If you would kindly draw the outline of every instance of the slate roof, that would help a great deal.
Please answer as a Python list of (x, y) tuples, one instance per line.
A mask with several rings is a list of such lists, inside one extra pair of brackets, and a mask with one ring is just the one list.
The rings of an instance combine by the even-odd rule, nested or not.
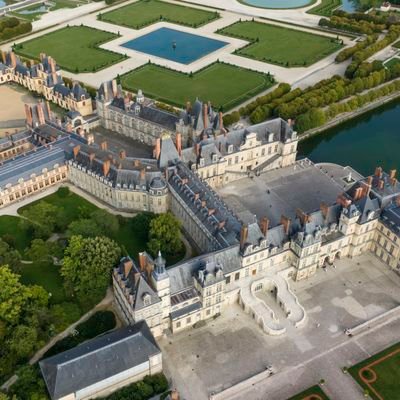
[(400, 235), (400, 206), (393, 202), (384, 209), (381, 215), (381, 219), (384, 225), (397, 235)]
[(145, 321), (140, 321), (134, 325), (122, 328), (83, 343), (72, 349), (43, 360), (39, 364), (50, 395), (52, 399), (57, 399), (80, 390), (118, 374), (129, 369), (147, 362), (149, 358), (161, 352)]
[(190, 314), (197, 311), (201, 309), (202, 307), (200, 302), (196, 302), (177, 310), (171, 312), (171, 319), (174, 320), (179, 318), (185, 315)]

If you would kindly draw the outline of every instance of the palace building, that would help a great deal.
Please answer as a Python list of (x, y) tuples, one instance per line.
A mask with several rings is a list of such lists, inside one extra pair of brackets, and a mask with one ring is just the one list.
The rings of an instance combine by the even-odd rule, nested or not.
[[(180, 220), (184, 231), (197, 247), (200, 256), (168, 266), (160, 253), (155, 259), (145, 252), (140, 253), (138, 265), (129, 257), (124, 257), (112, 273), (116, 307), (127, 324), (133, 324), (144, 320), (156, 338), (170, 331), (177, 332), (223, 313), (230, 304), (238, 302), (258, 323), (263, 331), (274, 336), (286, 332), (285, 324), (275, 318), (271, 309), (255, 295), (258, 291), (267, 289), (273, 291), (289, 322), (297, 327), (306, 322), (306, 312), (290, 289), (289, 280), (304, 280), (323, 268), (329, 268), (338, 258), (355, 257), (370, 251), (394, 269), (400, 269), (400, 184), (393, 169), (387, 173), (378, 167), (371, 176), (364, 177), (350, 167), (327, 163), (314, 164), (308, 159), (296, 159), (298, 139), (291, 122), (279, 118), (252, 126), (227, 131), (221, 125), (209, 127), (209, 106), (201, 106), (192, 107), (203, 111), (201, 132), (195, 133), (192, 116), (189, 123), (190, 141), (182, 130), (160, 131), (148, 133), (149, 141), (154, 143), (153, 158), (129, 157), (124, 149), (109, 148), (106, 141), (96, 144), (90, 135), (77, 133), (47, 119), (45, 103), (28, 113), (27, 117), (37, 120), (21, 139), (30, 141), (29, 149), (3, 161), (0, 171), (0, 207), (4, 207), (55, 184), (69, 182), (117, 210), (163, 213), (170, 211)], [(111, 98), (118, 99), (119, 88), (111, 83), (111, 87), (103, 85), (102, 96), (114, 87), (118, 91)], [(131, 113), (132, 106), (114, 113), (116, 119)], [(140, 122), (139, 116), (127, 125)], [(133, 128), (133, 137), (140, 132)]]
[(44, 54), (40, 54), (40, 62), (30, 61), (30, 66), (23, 62), (13, 51), (1, 53), (2, 59), (0, 63), (0, 84), (9, 82), (13, 82), (25, 87), (30, 91), (40, 94), (48, 101), (50, 101), (65, 109), (78, 112), (83, 116), (87, 116), (93, 114), (93, 107), (91, 98), (87, 91), (77, 82), (73, 83), (71, 88), (67, 87), (64, 83), (59, 71), (59, 68), (53, 58)]

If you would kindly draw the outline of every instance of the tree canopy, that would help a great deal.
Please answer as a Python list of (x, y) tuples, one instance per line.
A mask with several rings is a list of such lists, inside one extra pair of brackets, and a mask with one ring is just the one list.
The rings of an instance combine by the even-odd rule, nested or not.
[(64, 277), (66, 290), (76, 295), (81, 304), (87, 306), (91, 306), (95, 304), (103, 297), (110, 282), (111, 273), (112, 269), (117, 263), (121, 254), (121, 250), (117, 243), (106, 237), (84, 238), (81, 236), (72, 236), (64, 253), (64, 259), (60, 274)]
[(172, 213), (168, 212), (168, 213), (161, 214), (151, 220), (150, 224), (148, 248), (151, 254), (154, 256), (160, 251), (166, 254), (174, 254), (182, 250), (183, 245), (180, 236), (181, 223)]

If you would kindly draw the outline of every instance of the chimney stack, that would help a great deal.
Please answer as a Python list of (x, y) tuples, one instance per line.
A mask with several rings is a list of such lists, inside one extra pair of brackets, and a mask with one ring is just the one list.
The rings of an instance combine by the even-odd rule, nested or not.
[(246, 243), (248, 235), (248, 226), (244, 224), (243, 224), (241, 228), (240, 235), (240, 248), (242, 251)]
[(283, 225), (285, 235), (289, 235), (290, 227), (291, 223), (291, 219), (283, 215), (281, 217), (281, 225)]
[(126, 157), (126, 152), (123, 148), (119, 153), (119, 155), (120, 159), (124, 160)]
[(397, 182), (397, 179), (395, 178), (391, 178), (390, 181), (391, 186), (395, 187)]
[(205, 130), (208, 126), (208, 108), (207, 104), (204, 104), (203, 107), (203, 116), (204, 128)]
[(124, 261), (124, 266), (123, 264), (124, 270), (124, 276), (127, 277), (133, 266), (133, 264), (132, 260), (127, 259), (129, 260)]
[(395, 169), (393, 169), (389, 171), (389, 175), (390, 179), (395, 179), (396, 177), (397, 170)]
[(111, 161), (109, 160), (105, 160), (103, 163), (103, 173), (104, 177), (108, 177), (107, 176), (109, 173), (110, 168), (111, 164)]
[(324, 202), (323, 201), (320, 205), (320, 209), (322, 214), (325, 220), (327, 218), (329, 211), (329, 206)]
[(144, 272), (146, 270), (147, 262), (147, 258), (145, 254), (145, 252), (140, 252), (139, 255), (139, 266), (141, 271)]
[(140, 171), (140, 179), (141, 181), (145, 181), (146, 175), (146, 169), (144, 168), (143, 167)]
[(382, 172), (383, 172), (381, 167), (376, 167), (375, 172), (375, 176), (381, 178), (382, 174)]
[(372, 186), (373, 180), (373, 176), (368, 176), (367, 180), (367, 184), (371, 186)]
[(26, 122), (29, 127), (33, 127), (32, 109), (31, 108), (28, 104), (25, 104), (25, 110)]
[(304, 211), (299, 208), (296, 209), (296, 214), (299, 219), (303, 227), (306, 223), (310, 222), (310, 216), (304, 212)]
[(383, 190), (384, 189), (384, 185), (385, 183), (383, 179), (380, 179), (378, 183), (378, 188), (379, 190)]
[(12, 52), (11, 50), (10, 55), (11, 67), (14, 68), (16, 68), (17, 62), (16, 56), (13, 50)]
[(112, 80), (112, 87), (113, 97), (117, 97), (118, 91), (117, 82), (114, 78), (114, 80)]
[(180, 157), (182, 154), (182, 137), (181, 133), (177, 132), (176, 135), (176, 148), (179, 155)]
[(400, 206), (400, 196), (399, 194), (396, 198), (396, 204), (399, 208)]
[(363, 188), (361, 187), (357, 187), (354, 192), (353, 199), (355, 201), (360, 200), (358, 199), (362, 198), (363, 192)]
[(68, 123), (66, 127), (66, 131), (69, 133), (73, 132), (72, 131), (72, 127), (71, 123)]
[(222, 131), (224, 127), (223, 124), (223, 113), (221, 112), (220, 111), (218, 115), (219, 119), (219, 129)]
[(197, 157), (200, 157), (201, 149), (200, 143), (196, 143), (194, 147), (195, 148), (195, 152)]
[(50, 106), (49, 101), (46, 101), (46, 111), (47, 109), (48, 119), (51, 121), (52, 120), (51, 115), (51, 110)]
[(45, 118), (42, 106), (43, 103), (41, 102), (37, 104), (36, 107), (37, 112), (39, 121), (39, 125), (44, 125), (45, 123)]
[(108, 149), (107, 141), (103, 141), (102, 143), (101, 141), (100, 147), (101, 145), (101, 150), (105, 151), (109, 150)]
[(95, 153), (90, 153), (89, 156), (90, 164), (92, 164), (92, 163), (95, 158)]
[(343, 207), (346, 208), (351, 205), (351, 200), (349, 199), (342, 193), (337, 198), (336, 202)]
[(2, 63), (4, 64), (8, 63), (7, 62), (6, 52), (5, 51), (1, 51)]
[(78, 145), (73, 148), (73, 154), (75, 160), (80, 151), (80, 145)]
[(223, 220), (219, 222), (218, 227), (219, 230), (223, 229), (226, 223), (226, 220)]
[(269, 227), (269, 220), (266, 216), (262, 217), (260, 223), (260, 227), (261, 231), (265, 238), (267, 236), (267, 232)]
[(140, 160), (136, 159), (134, 161), (134, 166), (136, 167), (140, 167)]
[(158, 160), (160, 156), (161, 148), (161, 139), (159, 138), (157, 138), (156, 141), (153, 154), (155, 159)]
[(201, 200), (201, 207), (204, 207), (202, 208), (206, 207), (207, 203), (206, 200), (202, 199), (204, 200)]

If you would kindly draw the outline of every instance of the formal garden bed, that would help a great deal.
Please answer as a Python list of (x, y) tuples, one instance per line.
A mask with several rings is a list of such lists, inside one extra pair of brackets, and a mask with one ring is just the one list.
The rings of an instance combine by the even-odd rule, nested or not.
[(142, 0), (113, 10), (100, 15), (99, 13), (98, 18), (103, 21), (135, 29), (139, 29), (152, 24), (163, 21), (178, 24), (195, 28), (208, 23), (220, 17), (219, 14), (215, 12), (174, 4), (156, 0)]
[(316, 385), (294, 396), (287, 400), (329, 400), (328, 396), (323, 391), (320, 386)]
[(290, 28), (253, 21), (240, 21), (219, 30), (216, 33), (249, 41), (250, 43), (244, 47), (235, 51), (235, 54), (278, 65), (285, 67), (306, 67), (320, 60), (338, 50), (342, 47), (342, 40), (332, 37), (328, 37)]
[(348, 371), (352, 376), (364, 390), (364, 393), (374, 400), (393, 400), (398, 398), (399, 394), (400, 366), (400, 343), (398, 343), (349, 368)]
[(34, 59), (39, 60), (40, 53), (45, 53), (53, 57), (61, 68), (74, 73), (91, 72), (95, 72), (99, 70), (110, 66), (128, 57), (108, 50), (101, 49), (99, 45), (119, 37), (113, 33), (81, 25), (82, 26), (70, 26), (60, 29), (21, 43), (14, 46), (14, 51), (18, 54), (29, 59)]
[(220, 62), (216, 62), (192, 74), (187, 74), (152, 64), (147, 64), (120, 77), (123, 88), (127, 90), (135, 92), (140, 88), (149, 97), (180, 107), (184, 107), (188, 101), (194, 102), (197, 97), (205, 101), (210, 101), (215, 109), (221, 108), (226, 111), (272, 86), (275, 82), (272, 76)]
[(328, 17), (331, 16), (331, 15), (333, 11), (341, 6), (342, 2), (341, 0), (322, 0), (320, 4), (314, 7), (307, 11), (307, 13), (317, 15)]

